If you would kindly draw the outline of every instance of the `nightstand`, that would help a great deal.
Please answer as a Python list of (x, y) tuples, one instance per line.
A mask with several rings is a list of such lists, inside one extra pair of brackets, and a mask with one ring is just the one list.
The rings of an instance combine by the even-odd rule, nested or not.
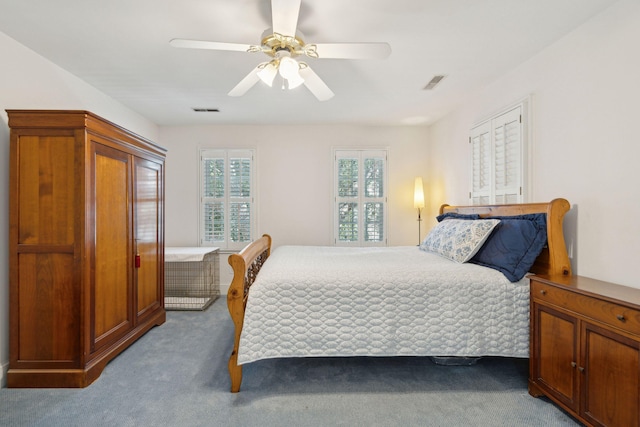
[(579, 276), (540, 276), (530, 276), (531, 307), (530, 316), (530, 358), (529, 393), (536, 397), (544, 395), (586, 424), (597, 426), (640, 426), (640, 290)]

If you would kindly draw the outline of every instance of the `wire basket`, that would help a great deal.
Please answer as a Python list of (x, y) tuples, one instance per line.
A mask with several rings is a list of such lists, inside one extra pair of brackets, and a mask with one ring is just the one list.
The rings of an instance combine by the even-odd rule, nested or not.
[(204, 310), (219, 297), (219, 264), (217, 250), (205, 253), (201, 261), (187, 261), (165, 262), (165, 310)]

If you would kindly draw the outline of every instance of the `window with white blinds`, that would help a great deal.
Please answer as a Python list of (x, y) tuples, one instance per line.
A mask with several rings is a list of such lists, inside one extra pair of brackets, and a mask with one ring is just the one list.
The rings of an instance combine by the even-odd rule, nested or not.
[(254, 215), (253, 164), (253, 150), (235, 150), (205, 149), (200, 152), (201, 173), (200, 238), (202, 246), (216, 246), (226, 249), (241, 249), (252, 240)]
[(387, 169), (387, 150), (335, 150), (335, 201), (334, 240), (336, 245), (355, 246), (377, 246), (386, 245), (387, 239), (387, 223), (386, 219), (387, 211), (387, 195), (386, 191)]
[(487, 204), (521, 203), (526, 200), (525, 169), (525, 125), (523, 121), (527, 117), (524, 113), (526, 106), (521, 104), (514, 108), (472, 128), (469, 140), (471, 148), (471, 166), (470, 201), (472, 205)]

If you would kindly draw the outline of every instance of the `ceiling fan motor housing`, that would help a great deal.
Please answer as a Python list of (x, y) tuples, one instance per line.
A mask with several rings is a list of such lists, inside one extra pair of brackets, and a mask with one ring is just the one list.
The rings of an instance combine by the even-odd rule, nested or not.
[(292, 57), (305, 53), (305, 44), (300, 35), (294, 37), (282, 35), (278, 33), (272, 33), (263, 38), (261, 42), (261, 50), (268, 55), (274, 57), (278, 57), (278, 53), (282, 51), (288, 51)]

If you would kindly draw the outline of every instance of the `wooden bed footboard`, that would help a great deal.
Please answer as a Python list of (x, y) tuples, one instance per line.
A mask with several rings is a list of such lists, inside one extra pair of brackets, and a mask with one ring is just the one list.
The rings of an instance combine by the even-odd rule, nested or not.
[(265, 233), (261, 238), (254, 241), (237, 254), (233, 254), (229, 256), (228, 261), (233, 270), (233, 278), (227, 294), (227, 303), (229, 312), (235, 328), (233, 349), (228, 364), (229, 373), (231, 378), (231, 392), (238, 392), (242, 381), (242, 367), (237, 364), (237, 360), (240, 337), (243, 325), (245, 309), (249, 290), (262, 266), (270, 255), (272, 238)]

